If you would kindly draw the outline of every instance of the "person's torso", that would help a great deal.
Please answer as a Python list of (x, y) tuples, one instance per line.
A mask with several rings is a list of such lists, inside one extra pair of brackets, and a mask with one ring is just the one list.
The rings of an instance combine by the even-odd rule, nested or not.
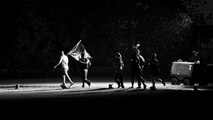
[(85, 58), (80, 58), (79, 61), (79, 67), (82, 69), (88, 69), (89, 67), (89, 62), (91, 62), (87, 59)]
[(68, 65), (68, 63), (69, 61), (67, 56), (63, 55), (61, 59), (63, 60), (61, 61), (62, 67), (67, 67)]
[(159, 64), (157, 59), (152, 59), (151, 64), (150, 62), (150, 66), (151, 72), (155, 73), (158, 72), (159, 72)]
[(144, 62), (144, 58), (140, 55), (138, 54), (134, 56), (132, 60), (132, 66), (135, 67), (139, 67), (143, 66), (145, 61)]
[(114, 70), (118, 71), (123, 69), (124, 65), (122, 59), (118, 58), (115, 58), (114, 61)]

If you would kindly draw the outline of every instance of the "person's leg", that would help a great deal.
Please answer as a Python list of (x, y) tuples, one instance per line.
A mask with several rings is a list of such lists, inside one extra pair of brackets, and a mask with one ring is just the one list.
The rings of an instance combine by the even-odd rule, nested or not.
[(155, 76), (153, 76), (151, 77), (152, 81), (152, 87), (155, 87)]
[(67, 71), (66, 69), (65, 74), (68, 79), (70, 83), (74, 83), (73, 82), (68, 73), (68, 69)]
[(65, 84), (66, 80), (66, 76), (64, 75), (62, 75), (62, 80), (63, 78), (61, 86), (63, 89), (66, 88)]
[(158, 77), (155, 79), (159, 81), (165, 86), (165, 81)]
[(63, 75), (63, 83), (61, 84), (65, 85), (66, 81), (66, 77), (67, 76)]
[(116, 72), (114, 76), (114, 79), (118, 86), (117, 88), (120, 88), (119, 76), (117, 72)]
[(141, 88), (141, 81), (140, 83), (141, 80), (140, 79), (142, 78), (138, 77), (137, 76), (138, 84), (138, 88)]
[(64, 77), (67, 77), (70, 83), (69, 89), (74, 83), (71, 78), (70, 78), (68, 74), (68, 70), (66, 70), (65, 73), (66, 76)]
[(132, 71), (131, 78), (131, 88), (135, 87), (134, 86), (134, 81), (135, 75), (135, 71)]
[(66, 71), (63, 67), (62, 72), (62, 85), (65, 85), (66, 81)]
[(137, 74), (138, 84), (138, 88), (141, 88), (141, 82), (143, 85), (144, 89), (146, 89), (146, 85), (143, 77), (139, 74), (138, 76)]
[(145, 90), (146, 88), (145, 80), (141, 75), (140, 78), (140, 83), (141, 81), (144, 87)]
[(143, 67), (140, 71), (141, 81), (144, 87), (144, 89), (146, 89), (145, 78), (144, 80), (143, 73)]
[(88, 85), (89, 87), (91, 85), (91, 81), (88, 80), (88, 69), (84, 69), (84, 80)]
[(85, 85), (84, 77), (82, 77), (82, 87), (86, 86)]
[(85, 85), (85, 81), (84, 78), (85, 80), (84, 75), (84, 70), (80, 69), (79, 68), (79, 72), (82, 82), (82, 87), (86, 86)]
[(152, 86), (149, 88), (152, 90), (156, 90), (155, 83), (155, 81), (156, 77), (152, 75), (151, 80), (152, 78)]
[(139, 72), (137, 72), (136, 75), (137, 80), (138, 84), (138, 87), (136, 88), (141, 88), (141, 77)]
[(123, 75), (121, 71), (119, 74), (119, 76), (120, 84), (122, 88), (124, 88), (123, 79)]
[(137, 74), (138, 84), (138, 88), (141, 88), (141, 82), (143, 85), (145, 90), (146, 88), (146, 86), (145, 81), (141, 74), (142, 74), (142, 70), (138, 70), (136, 74)]
[(118, 87), (116, 88), (120, 88), (121, 86), (119, 80), (118, 79), (120, 78), (115, 78), (115, 82), (116, 82)]

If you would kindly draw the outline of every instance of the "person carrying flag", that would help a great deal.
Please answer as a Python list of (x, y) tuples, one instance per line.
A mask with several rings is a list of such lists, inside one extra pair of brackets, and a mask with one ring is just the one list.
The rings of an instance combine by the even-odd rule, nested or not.
[(61, 65), (62, 71), (63, 81), (61, 85), (61, 87), (64, 89), (68, 87), (65, 86), (66, 80), (67, 77), (70, 83), (69, 89), (74, 83), (71, 79), (68, 74), (69, 66), (68, 67), (69, 60), (67, 56), (67, 55), (64, 54), (64, 51), (61, 51), (61, 56), (59, 61), (58, 64), (57, 63), (54, 67), (54, 69), (59, 65)]
[(79, 64), (78, 69), (81, 76), (82, 82), (82, 87), (85, 87), (85, 81), (87, 83), (90, 88), (91, 83), (92, 82), (88, 80), (88, 70), (91, 65), (91, 63), (89, 59), (85, 57), (85, 53), (83, 52), (82, 51), (81, 56), (79, 59)]
[(89, 86), (91, 85), (91, 81), (88, 80), (88, 72), (89, 68), (91, 65), (90, 58), (92, 58), (88, 52), (87, 52), (85, 48), (81, 42), (81, 39), (73, 48), (68, 54), (69, 55), (73, 57), (77, 62), (78, 60), (78, 72), (79, 72), (82, 79), (82, 87), (85, 87), (85, 81), (88, 85)]

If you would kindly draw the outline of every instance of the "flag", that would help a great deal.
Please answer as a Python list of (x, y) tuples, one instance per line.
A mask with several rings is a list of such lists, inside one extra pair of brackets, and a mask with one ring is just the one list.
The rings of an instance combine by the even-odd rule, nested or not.
[(88, 52), (87, 52), (85, 48), (81, 42), (81, 39), (72, 49), (68, 54), (68, 55), (72, 56), (75, 60), (79, 61), (79, 60), (81, 57), (81, 53), (84, 52), (85, 54), (85, 58), (89, 58), (88, 59), (92, 58)]

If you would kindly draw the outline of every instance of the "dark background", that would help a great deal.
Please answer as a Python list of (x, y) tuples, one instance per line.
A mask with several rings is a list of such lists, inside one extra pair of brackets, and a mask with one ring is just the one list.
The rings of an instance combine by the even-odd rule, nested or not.
[[(193, 50), (200, 51), (200, 43), (197, 37), (198, 32), (197, 27), (207, 25), (209, 19), (212, 19), (211, 14), (204, 15), (198, 8), (204, 6), (208, 3), (201, 0), (71, 0), (73, 1), (65, 0), (3, 0), (0, 5), (0, 70), (1, 78), (7, 79), (12, 78), (57, 77), (59, 73), (56, 71), (52, 74), (53, 67), (59, 60), (60, 51), (64, 49), (65, 53), (69, 52), (80, 39), (92, 57), (92, 66), (90, 71), (90, 75), (112, 75), (112, 59), (114, 51), (120, 51), (124, 58), (126, 76), (129, 72), (129, 60), (131, 56), (131, 45), (137, 42), (141, 43), (140, 52), (145, 58), (148, 64), (152, 52), (156, 52), (161, 66), (162, 76), (168, 77), (170, 72), (171, 62), (180, 59), (185, 61), (189, 59)], [(70, 74), (76, 74), (76, 61), (70, 57), (70, 65), (71, 67)], [(148, 76), (149, 70), (147, 66), (144, 71)]]
[[(131, 56), (131, 47), (136, 41), (141, 43), (140, 51), (148, 63), (152, 52), (157, 52), (163, 77), (168, 77), (170, 72), (171, 63), (177, 59), (188, 60), (191, 55), (191, 50), (201, 51), (201, 38), (211, 38), (212, 27), (207, 24), (209, 19), (212, 19), (211, 14), (204, 15), (198, 8), (209, 4), (204, 1), (198, 0), (74, 0), (5, 0), (0, 2), (0, 75), (1, 79), (14, 79), (49, 77), (59, 77), (60, 72), (56, 70), (52, 72), (54, 64), (57, 64), (61, 50), (69, 52), (76, 43), (81, 39), (88, 52), (93, 57), (89, 75), (112, 75), (112, 62), (113, 52), (119, 50), (123, 56), (125, 67), (125, 75), (129, 76), (129, 60)], [(88, 94), (85, 89), (85, 94), (76, 94), (80, 97), (73, 96), (71, 91), (63, 91), (64, 95), (60, 96), (61, 90), (58, 89), (59, 96), (50, 91), (44, 92), (54, 98), (46, 98), (33, 93), (16, 91), (14, 94), (21, 98), (17, 99), (4, 100), (0, 102), (1, 110), (2, 115), (6, 115), (7, 119), (13, 117), (17, 119), (27, 117), (36, 117), (43, 118), (44, 115), (51, 116), (59, 116), (62, 120), (65, 116), (72, 120), (73, 117), (92, 119), (101, 117), (107, 119), (112, 119), (114, 115), (121, 117), (129, 117), (130, 119), (147, 117), (149, 119), (154, 117), (163, 119), (168, 118), (187, 118), (200, 117), (202, 118), (211, 116), (212, 102), (212, 91), (185, 91), (181, 89), (176, 91), (168, 90), (150, 91), (146, 91), (135, 89), (129, 92), (123, 92), (118, 89), (117, 92), (97, 94), (98, 89), (92, 94)], [(76, 61), (70, 57), (71, 75), (76, 74)], [(23, 99), (29, 95), (36, 96), (39, 99)], [(146, 65), (145, 70), (145, 75), (149, 75), (149, 69)], [(11, 95), (11, 91), (2, 93), (2, 94)], [(204, 42), (209, 43), (209, 39), (204, 39)]]

